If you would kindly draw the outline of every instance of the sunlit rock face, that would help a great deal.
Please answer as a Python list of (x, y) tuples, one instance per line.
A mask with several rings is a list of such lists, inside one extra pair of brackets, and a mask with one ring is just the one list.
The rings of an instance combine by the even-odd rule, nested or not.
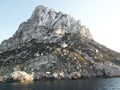
[(27, 82), (32, 82), (33, 80), (33, 75), (31, 74), (27, 74), (26, 72), (22, 71), (14, 71), (14, 72), (10, 74), (11, 79), (13, 79), (13, 81), (22, 82), (22, 83)]
[(61, 38), (65, 33), (78, 33), (87, 38), (92, 39), (92, 37), (89, 31), (89, 29), (84, 26), (83, 27), (80, 23), (80, 21), (76, 21), (73, 17), (67, 14), (65, 14), (61, 12), (56, 12), (55, 10), (47, 8), (48, 7), (41, 6), (37, 6), (29, 19), (25, 22), (21, 23), (17, 31), (16, 32), (12, 37), (7, 40), (3, 41), (1, 45), (0, 46), (0, 50), (3, 51), (7, 50), (9, 48), (13, 47), (18, 44), (21, 43), (26, 43), (34, 39), (38, 40), (40, 42), (55, 42)]
[[(64, 79), (79, 79), (82, 77), (102, 77), (104, 76), (109, 77), (120, 76), (120, 53), (118, 53), (100, 44), (93, 39), (88, 28), (86, 28), (86, 26), (80, 24), (80, 21), (76, 21), (74, 18), (67, 14), (65, 14), (61, 12), (57, 12), (53, 10), (43, 6), (37, 6), (29, 19), (25, 22), (21, 23), (18, 29), (12, 37), (7, 40), (3, 41), (1, 45), (0, 46), (0, 82), (1, 82), (5, 81), (10, 79), (11, 77), (13, 81), (20, 81), (20, 82), (45, 79), (49, 80), (53, 80), (55, 79), (59, 80)], [(30, 73), (34, 73), (35, 74), (30, 74)]]

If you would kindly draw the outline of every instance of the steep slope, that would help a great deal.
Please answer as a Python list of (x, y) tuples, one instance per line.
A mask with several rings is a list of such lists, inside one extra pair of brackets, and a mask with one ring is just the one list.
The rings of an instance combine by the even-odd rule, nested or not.
[(13, 46), (17, 45), (21, 43), (26, 43), (32, 40), (33, 39), (35, 39), (39, 41), (40, 42), (55, 42), (66, 33), (80, 33), (81, 35), (89, 38), (92, 39), (92, 35), (91, 37), (89, 30), (85, 26), (81, 26), (80, 21), (75, 21), (75, 19), (69, 15), (65, 14), (64, 14), (61, 12), (57, 12), (51, 9), (46, 8), (48, 7), (41, 6), (40, 6), (36, 7), (36, 8), (32, 14), (32, 16), (26, 21), (28, 22), (25, 22), (21, 23), (18, 29), (14, 35), (10, 39), (3, 41), (1, 45), (0, 46), (0, 50), (1, 52), (7, 50), (7, 49), (12, 47)]
[(11, 78), (11, 74), (13, 71), (20, 70), (24, 71), (28, 73), (34, 73), (34, 79), (38, 80), (41, 79), (67, 79), (65, 78), (74, 79), (78, 79), (81, 77), (86, 77), (107, 76), (111, 77), (116, 76), (120, 76), (120, 54), (94, 41), (89, 31), (89, 29), (84, 26), (81, 25), (79, 21), (77, 21), (72, 17), (70, 15), (64, 14), (61, 12), (57, 12), (53, 10), (43, 6), (38, 6), (34, 11), (31, 17), (26, 21), (28, 22), (23, 22), (19, 27), (15, 34), (10, 38), (7, 40), (3, 41), (1, 45), (0, 46), (0, 76), (6, 76), (6, 79)]

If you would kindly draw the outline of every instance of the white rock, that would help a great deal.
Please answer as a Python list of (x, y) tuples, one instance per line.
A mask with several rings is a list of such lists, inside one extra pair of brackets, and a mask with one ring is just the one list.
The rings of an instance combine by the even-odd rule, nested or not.
[(48, 71), (45, 73), (48, 74), (48, 75), (52, 73)]
[(61, 78), (64, 78), (64, 72), (62, 70), (59, 74)]
[(53, 73), (53, 75), (56, 79), (57, 78), (59, 77), (58, 73), (54, 72), (56, 73)]
[(95, 49), (95, 52), (98, 53), (99, 52), (98, 49)]
[(38, 52), (34, 54), (34, 56), (39, 57), (40, 55)]
[(43, 53), (41, 53), (41, 56), (43, 56)]
[(69, 44), (63, 43), (61, 45), (62, 48), (66, 48), (68, 45)]
[(58, 35), (64, 35), (64, 30), (59, 28), (59, 29), (54, 30), (53, 34), (54, 33)]
[(29, 82), (33, 81), (34, 77), (33, 79), (33, 74), (27, 74), (26, 72), (22, 71), (16, 71), (12, 73), (11, 72), (11, 76), (10, 74), (11, 78), (15, 81), (22, 82)]

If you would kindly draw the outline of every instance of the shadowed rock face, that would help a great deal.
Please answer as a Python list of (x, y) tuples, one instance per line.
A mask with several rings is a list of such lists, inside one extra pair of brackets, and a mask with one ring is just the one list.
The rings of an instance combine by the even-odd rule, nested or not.
[(15, 34), (10, 38), (7, 40), (3, 41), (1, 45), (0, 46), (0, 72), (1, 80), (5, 80), (1, 78), (5, 75), (8, 79), (15, 68), (16, 66), (20, 66), (18, 71), (22, 70), (28, 73), (34, 73), (34, 79), (38, 80), (41, 79), (78, 79), (82, 77), (86, 77), (107, 76), (112, 77), (116, 76), (120, 76), (120, 54), (114, 51), (109, 49), (93, 40), (88, 28), (87, 28), (79, 23), (81, 22), (75, 20), (74, 18), (67, 14), (65, 14), (61, 12), (57, 12), (53, 10), (43, 6), (37, 6), (31, 16), (27, 21), (22, 23), (19, 27)]

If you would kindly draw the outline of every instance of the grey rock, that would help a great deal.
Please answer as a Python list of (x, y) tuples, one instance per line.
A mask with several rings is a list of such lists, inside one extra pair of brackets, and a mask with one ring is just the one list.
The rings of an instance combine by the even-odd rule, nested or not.
[(120, 66), (115, 65), (110, 62), (105, 62), (103, 67), (105, 71), (104, 71), (107, 76), (111, 77), (116, 76), (120, 76)]
[[(74, 18), (67, 14), (65, 14), (61, 12), (57, 12), (53, 10), (43, 6), (38, 6), (34, 11), (29, 19), (25, 22), (21, 23), (17, 31), (16, 32), (12, 37), (7, 40), (3, 41), (1, 45), (0, 46), (0, 72), (1, 80), (2, 82), (2, 77), (4, 81), (9, 80), (13, 80), (11, 76), (11, 73), (18, 76), (21, 72), (17, 72), (20, 71), (21, 70), (24, 75), (25, 72), (30, 73), (34, 73), (34, 76), (32, 76), (32, 79), (37, 80), (45, 79), (49, 80), (53, 80), (55, 79), (59, 80), (64, 79), (79, 79), (82, 77), (86, 77), (107, 76), (109, 77), (120, 76), (120, 54), (114, 51), (109, 49), (93, 40), (92, 36), (90, 33), (88, 28), (80, 23), (80, 21), (76, 21)], [(19, 79), (19, 82), (23, 76), (22, 74)], [(12, 73), (14, 69), (17, 73)], [(3, 77), (6, 76), (5, 79)], [(18, 78), (15, 79), (18, 80)]]
[(70, 79), (79, 79), (81, 76), (79, 72), (72, 72), (70, 75)]
[(79, 33), (83, 36), (87, 38), (92, 39), (92, 37), (88, 29), (82, 26), (81, 26), (80, 22), (75, 20), (74, 18), (67, 14), (65, 14), (61, 12), (56, 12), (55, 10), (51, 9), (48, 8), (41, 5), (42, 6), (37, 6), (36, 8), (29, 19), (25, 22), (21, 23), (18, 29), (14, 35), (10, 38), (9, 39), (2, 42), (0, 46), (0, 51), (5, 51), (9, 48), (15, 47), (15, 45), (22, 43), (26, 43), (32, 40), (33, 39), (35, 39), (42, 42), (46, 41), (49, 42), (55, 42), (65, 34), (63, 33)]

